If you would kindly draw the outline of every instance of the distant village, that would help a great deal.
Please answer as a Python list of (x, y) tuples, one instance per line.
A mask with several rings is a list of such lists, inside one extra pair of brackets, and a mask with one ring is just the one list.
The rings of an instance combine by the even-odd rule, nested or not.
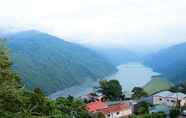
[[(143, 88), (137, 87), (136, 87), (132, 90), (132, 94), (129, 98), (119, 92), (120, 96), (116, 96), (118, 95), (114, 93), (113, 94), (111, 89), (115, 88), (119, 89), (115, 91), (120, 91), (121, 87), (118, 85), (116, 85), (116, 83), (120, 84), (114, 80), (109, 80), (113, 82), (110, 89), (107, 84), (110, 82), (106, 80), (102, 80), (104, 81), (100, 83), (100, 86), (96, 92), (89, 93), (86, 95), (79, 97), (87, 103), (84, 107), (90, 114), (98, 116), (100, 116), (95, 118), (139, 118), (136, 116), (142, 116), (141, 118), (145, 117), (145, 115), (150, 117), (146, 117), (148, 118), (176, 118), (180, 116), (182, 116), (179, 118), (186, 118), (186, 94), (183, 93), (179, 91), (165, 90), (159, 91), (150, 95), (149, 95), (143, 91)], [(102, 89), (109, 89), (108, 91)], [(110, 96), (108, 95), (111, 94)], [(114, 97), (116, 98), (111, 98)]]

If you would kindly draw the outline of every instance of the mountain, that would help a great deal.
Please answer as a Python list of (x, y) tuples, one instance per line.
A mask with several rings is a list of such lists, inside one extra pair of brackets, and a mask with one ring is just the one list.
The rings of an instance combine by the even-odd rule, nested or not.
[(151, 95), (160, 91), (167, 90), (168, 90), (174, 85), (172, 83), (162, 78), (160, 77), (162, 76), (152, 76), (152, 77), (151, 81), (146, 84), (143, 88), (145, 91), (146, 92), (150, 95)]
[(115, 67), (93, 51), (87, 48), (81, 46), (77, 44), (67, 42), (57, 37), (44, 33), (37, 31), (24, 31), (7, 36), (7, 44), (10, 49), (11, 54), (12, 58), (14, 64), (13, 67), (21, 76), (26, 86), (31, 89), (39, 87), (39, 88), (43, 89), (46, 94), (50, 94), (59, 90), (83, 83), (84, 82), (89, 79), (95, 80), (100, 79), (113, 73), (117, 71)]
[(112, 64), (117, 65), (125, 64), (125, 63), (138, 61), (140, 59), (138, 55), (135, 53), (127, 49), (123, 48), (94, 48), (96, 52), (103, 56), (105, 58), (109, 60)]
[(156, 71), (164, 74), (168, 80), (169, 80), (175, 83), (183, 83), (181, 82), (186, 81), (186, 53), (185, 55), (186, 47), (186, 43), (181, 43), (183, 44), (180, 44), (161, 50), (158, 52), (154, 54), (152, 54), (148, 56), (144, 59), (144, 64), (151, 67)]

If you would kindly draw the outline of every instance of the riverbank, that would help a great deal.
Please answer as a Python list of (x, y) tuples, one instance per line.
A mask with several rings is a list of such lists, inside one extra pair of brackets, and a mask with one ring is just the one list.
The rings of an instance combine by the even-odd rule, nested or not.
[[(125, 94), (129, 94), (133, 87), (138, 86), (143, 86), (151, 80), (151, 76), (159, 74), (155, 72), (151, 69), (152, 68), (147, 67), (140, 63), (136, 62), (131, 62), (131, 63), (120, 65), (116, 68), (118, 68), (118, 72), (108, 77), (104, 78), (105, 79), (109, 80), (114, 79), (118, 79), (121, 84), (125, 93)], [(86, 94), (93, 91), (93, 87), (98, 86), (99, 79), (98, 81), (94, 81), (89, 79), (86, 80), (89, 80), (80, 85), (71, 87), (64, 90), (59, 91), (50, 95), (49, 98), (54, 99), (55, 99), (61, 96), (66, 97), (69, 95), (71, 95), (75, 97), (78, 97)]]

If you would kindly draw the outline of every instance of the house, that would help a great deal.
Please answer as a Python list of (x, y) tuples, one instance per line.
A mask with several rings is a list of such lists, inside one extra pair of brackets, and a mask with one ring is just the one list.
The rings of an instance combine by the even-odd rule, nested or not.
[(121, 118), (130, 117), (128, 116), (132, 115), (132, 110), (129, 106), (128, 104), (122, 103), (121, 104), (117, 104), (109, 106), (106, 108), (98, 110), (97, 112), (100, 112), (104, 114), (105, 116), (105, 118)]
[(85, 109), (90, 112), (93, 113), (94, 113), (101, 109), (107, 108), (109, 106), (107, 104), (101, 101), (97, 101), (93, 102), (86, 104)]
[(153, 105), (157, 105), (162, 104), (172, 107), (177, 105), (184, 106), (186, 105), (186, 95), (182, 93), (178, 92), (179, 93), (175, 93), (168, 91), (164, 91), (157, 93), (151, 96), (144, 98), (143, 97), (143, 101), (145, 101)]
[(130, 116), (132, 113), (132, 109), (129, 105), (128, 103), (121, 103), (109, 105), (104, 102), (100, 101), (97, 101), (89, 103), (85, 106), (85, 109), (91, 113), (95, 114), (94, 113), (100, 112), (104, 114), (106, 118), (121, 118)]

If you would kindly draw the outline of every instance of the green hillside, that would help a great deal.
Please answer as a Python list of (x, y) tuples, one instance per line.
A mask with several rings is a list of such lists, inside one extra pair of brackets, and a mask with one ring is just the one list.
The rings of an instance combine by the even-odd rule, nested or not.
[(173, 85), (173, 84), (166, 80), (161, 78), (160, 76), (153, 76), (151, 81), (149, 82), (143, 87), (145, 91), (146, 92), (150, 95), (151, 95), (159, 91), (166, 90), (170, 89)]
[(94, 52), (89, 49), (76, 44), (67, 42), (61, 39), (54, 36), (36, 31), (26, 31), (11, 35), (7, 37), (7, 43), (12, 55), (12, 59), (14, 64), (13, 67), (21, 76), (27, 88), (33, 89), (38, 87), (44, 90), (45, 93), (50, 94), (59, 90), (62, 89), (83, 83), (88, 79), (92, 79), (94, 80), (102, 78), (116, 72), (116, 68), (98, 55)]
[(182, 44), (175, 45), (168, 48), (164, 49), (161, 50), (156, 53), (149, 55), (144, 59), (144, 64), (151, 67), (152, 68), (157, 72), (159, 72), (165, 75), (167, 79), (176, 84), (180, 84), (186, 81), (186, 57), (185, 53), (186, 47), (186, 43), (180, 43)]

